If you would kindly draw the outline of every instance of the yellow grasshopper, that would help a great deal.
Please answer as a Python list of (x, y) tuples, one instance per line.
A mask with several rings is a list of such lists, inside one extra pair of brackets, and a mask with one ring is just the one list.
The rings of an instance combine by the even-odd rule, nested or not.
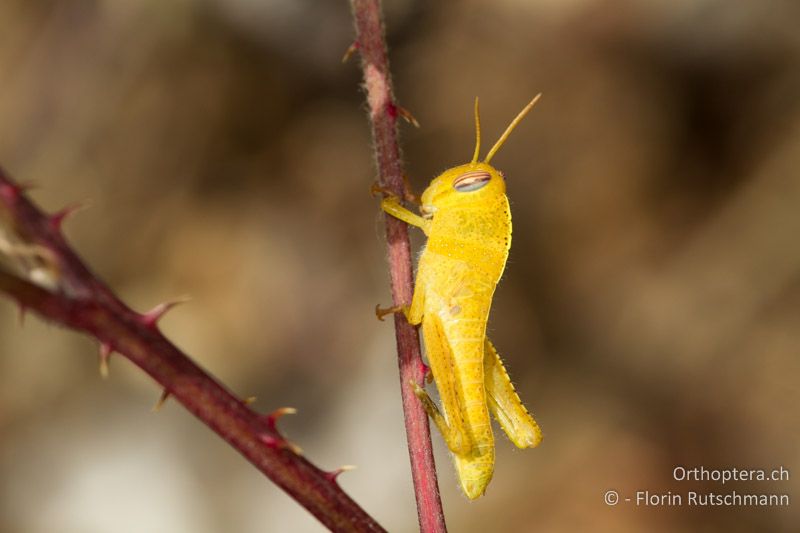
[(468, 498), (475, 499), (483, 494), (492, 477), (494, 464), (494, 442), (489, 416), (490, 411), (512, 442), (520, 448), (536, 447), (543, 437), (540, 428), (521, 402), (496, 351), (486, 335), (486, 325), (495, 288), (504, 270), (511, 241), (511, 219), (503, 174), (490, 165), (490, 161), (514, 129), (540, 98), (538, 94), (513, 120), (482, 162), (478, 161), (480, 149), (480, 118), (477, 98), (475, 102), (476, 146), (471, 162), (447, 170), (433, 180), (421, 197), (420, 216), (403, 207), (398, 198), (391, 196), (383, 199), (381, 206), (385, 212), (411, 225), (421, 228), (429, 239), (419, 261), (415, 289), (410, 307), (379, 310), (379, 316), (392, 312), (402, 311), (411, 325), (421, 325), (428, 361), (439, 393), (444, 415), (420, 385), (412, 382), (415, 393), (439, 430), (452, 454), (461, 487)]

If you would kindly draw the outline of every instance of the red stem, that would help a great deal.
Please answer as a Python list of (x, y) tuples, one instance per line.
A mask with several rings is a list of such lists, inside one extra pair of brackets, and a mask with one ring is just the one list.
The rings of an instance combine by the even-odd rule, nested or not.
[[(404, 193), (404, 176), (397, 136), (398, 108), (394, 100), (383, 29), (382, 16), (378, 0), (350, 0), (357, 33), (357, 48), (360, 54), (378, 169), (380, 186), (402, 198)], [(428, 417), (409, 385), (411, 380), (421, 384), (425, 377), (418, 332), (401, 314), (395, 314), (395, 326), (405, 424), (421, 532), (446, 532), (431, 444)], [(413, 292), (413, 273), (407, 224), (393, 217), (385, 216), (393, 305), (409, 305)]]
[[(31, 309), (53, 322), (85, 332), (95, 337), (105, 347), (120, 353), (155, 379), (166, 391), (243, 455), (255, 466), (330, 529), (339, 532), (366, 532), (385, 531), (382, 527), (352, 500), (337, 484), (335, 472), (324, 472), (297, 453), (296, 448), (275, 429), (275, 418), (281, 413), (265, 416), (256, 413), (199, 367), (162, 335), (155, 322), (159, 314), (142, 315), (128, 308), (99, 280), (86, 267), (68, 245), (60, 231), (61, 214), (47, 216), (28, 200), (18, 185), (14, 183), (0, 170), (0, 240), (6, 243), (6, 255), (18, 261), (23, 270), (34, 268), (47, 271), (49, 281), (40, 286), (0, 268), (0, 290), (15, 299), (23, 310)], [(41, 277), (28, 270), (29, 278), (42, 284)], [(15, 243), (7, 241), (11, 235)]]

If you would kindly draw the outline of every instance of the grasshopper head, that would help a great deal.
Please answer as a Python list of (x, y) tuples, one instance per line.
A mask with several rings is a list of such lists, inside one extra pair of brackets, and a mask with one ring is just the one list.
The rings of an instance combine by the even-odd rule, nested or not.
[(481, 162), (471, 162), (447, 170), (433, 180), (422, 196), (421, 213), (426, 218), (431, 218), (437, 210), (451, 207), (484, 202), (489, 198), (505, 194), (506, 187), (502, 173), (487, 163)]
[(448, 169), (433, 180), (422, 196), (421, 213), (426, 218), (432, 218), (436, 211), (450, 207), (466, 205), (476, 203), (483, 203), (492, 198), (505, 194), (505, 183), (503, 174), (490, 164), (491, 159), (503, 144), (513, 130), (540, 98), (541, 94), (533, 98), (509, 125), (482, 162), (478, 161), (480, 149), (480, 124), (478, 100), (476, 97), (475, 104), (476, 143), (472, 162)]

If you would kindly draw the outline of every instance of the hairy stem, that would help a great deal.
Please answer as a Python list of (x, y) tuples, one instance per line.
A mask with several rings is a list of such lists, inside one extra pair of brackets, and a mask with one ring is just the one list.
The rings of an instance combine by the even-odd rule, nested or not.
[[(402, 198), (404, 193), (403, 168), (397, 136), (398, 107), (395, 103), (387, 56), (380, 5), (378, 0), (350, 0), (357, 33), (356, 48), (360, 53), (380, 186)], [(418, 333), (401, 314), (395, 314), (394, 320), (398, 353), (403, 409), (421, 532), (445, 532), (446, 528), (438, 488), (427, 414), (413, 392), (410, 382), (422, 383), (425, 376)], [(393, 305), (410, 305), (413, 292), (413, 273), (407, 224), (393, 217), (385, 216)]]
[(60, 225), (65, 212), (47, 216), (27, 199), (20, 186), (12, 182), (0, 169), (0, 256), (12, 264), (17, 274), (0, 266), (0, 290), (17, 301), (22, 310), (31, 309), (50, 321), (87, 333), (97, 339), (102, 347), (101, 356), (107, 358), (111, 351), (121, 354), (150, 375), (173, 397), (238, 451), (270, 479), (334, 532), (372, 532), (384, 530), (340, 488), (336, 480), (339, 471), (326, 472), (318, 468), (300, 454), (298, 448), (284, 438), (277, 429), (276, 420), (286, 410), (278, 410), (269, 415), (259, 415), (198, 366), (163, 336), (157, 326), (157, 320), (171, 305), (163, 305), (144, 315), (129, 309), (86, 267), (61, 234)]

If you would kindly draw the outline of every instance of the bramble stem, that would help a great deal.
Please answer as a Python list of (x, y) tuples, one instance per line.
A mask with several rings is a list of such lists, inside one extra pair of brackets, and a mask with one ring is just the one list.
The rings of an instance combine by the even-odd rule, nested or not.
[(50, 321), (87, 333), (100, 341), (104, 358), (113, 350), (127, 358), (151, 376), (173, 397), (238, 451), (263, 473), (330, 529), (339, 532), (376, 532), (385, 530), (344, 492), (335, 480), (336, 472), (324, 472), (299, 454), (296, 447), (279, 433), (275, 426), (276, 418), (287, 411), (278, 410), (271, 415), (259, 415), (210, 376), (163, 336), (155, 322), (167, 305), (143, 315), (128, 308), (99, 279), (94, 276), (70, 247), (60, 232), (60, 214), (46, 216), (28, 199), (22, 189), (0, 170), (0, 252), (18, 266), (23, 275), (14, 274), (0, 266), (0, 290), (16, 300), (22, 310), (31, 309)]
[[(379, 186), (401, 198), (404, 194), (403, 168), (397, 137), (397, 119), (400, 113), (394, 100), (385, 42), (381, 10), (378, 0), (350, 0), (357, 36), (356, 47), (360, 54), (379, 179)], [(418, 332), (401, 314), (395, 314), (395, 327), (405, 424), (420, 526), (422, 533), (446, 531), (431, 443), (428, 416), (413, 391), (410, 382), (422, 383), (425, 377)], [(397, 306), (410, 304), (413, 292), (413, 273), (407, 224), (393, 217), (385, 216), (393, 304)]]

